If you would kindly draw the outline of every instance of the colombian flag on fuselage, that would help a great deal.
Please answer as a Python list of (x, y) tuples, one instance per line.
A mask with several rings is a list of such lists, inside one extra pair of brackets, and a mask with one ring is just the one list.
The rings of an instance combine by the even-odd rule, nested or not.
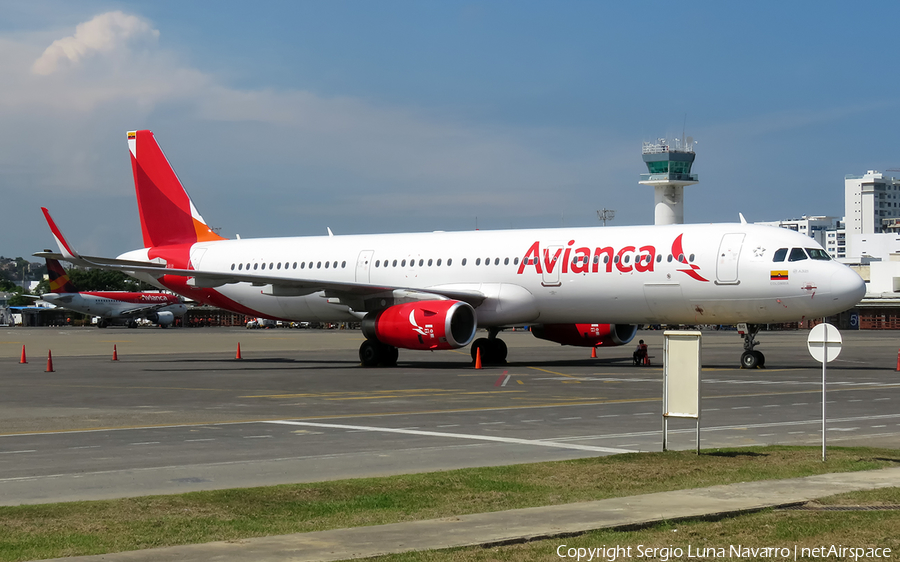
[(770, 279), (773, 280), (786, 281), (789, 279), (787, 270), (777, 270), (769, 272), (771, 276)]

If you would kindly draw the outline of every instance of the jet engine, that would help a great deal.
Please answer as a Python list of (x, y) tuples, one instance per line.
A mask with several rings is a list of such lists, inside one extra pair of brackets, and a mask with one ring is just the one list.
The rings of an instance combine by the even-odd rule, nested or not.
[(146, 315), (146, 319), (164, 328), (169, 326), (173, 324), (175, 319), (174, 313), (170, 311), (162, 311), (158, 312), (152, 312)]
[(604, 346), (618, 346), (627, 344), (633, 339), (637, 331), (637, 325), (620, 324), (545, 324), (532, 326), (532, 333), (537, 338), (551, 341), (565, 345), (589, 347)]
[(452, 300), (433, 300), (406, 303), (392, 306), (380, 312), (368, 314), (362, 321), (362, 332), (366, 338), (399, 348), (425, 350), (455, 349), (466, 346), (473, 340), (477, 325), (475, 311), (468, 303)]

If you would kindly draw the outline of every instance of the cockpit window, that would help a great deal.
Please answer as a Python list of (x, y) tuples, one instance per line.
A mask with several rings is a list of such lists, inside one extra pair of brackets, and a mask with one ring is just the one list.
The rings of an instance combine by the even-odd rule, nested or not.
[(803, 248), (792, 248), (788, 260), (790, 262), (799, 261), (807, 259), (807, 256)]
[(783, 262), (787, 254), (788, 248), (780, 248), (774, 253), (773, 262)]
[(818, 248), (806, 248), (806, 251), (810, 257), (814, 260), (821, 260), (826, 261), (831, 259), (826, 251)]

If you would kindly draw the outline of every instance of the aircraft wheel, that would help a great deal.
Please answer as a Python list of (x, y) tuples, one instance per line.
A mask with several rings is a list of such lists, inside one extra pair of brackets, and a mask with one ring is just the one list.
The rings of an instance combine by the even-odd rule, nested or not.
[(751, 352), (756, 355), (758, 360), (757, 365), (758, 368), (763, 368), (765, 365), (765, 357), (763, 353), (755, 350)]
[(107, 328), (108, 326), (108, 321), (104, 319), (102, 319), (97, 323), (98, 328)]
[(381, 359), (381, 343), (373, 340), (367, 340), (362, 343), (359, 349), (359, 357), (361, 362), (364, 367), (376, 367), (379, 363)]
[(745, 351), (741, 356), (741, 368), (750, 369), (756, 368), (759, 366), (761, 353), (752, 351)]
[(399, 349), (395, 347), (391, 346), (385, 345), (383, 351), (382, 365), (386, 367), (393, 367), (397, 365), (397, 361), (399, 357)]
[(494, 339), (492, 347), (492, 363), (497, 364), (505, 364), (508, 353), (508, 348), (504, 341), (499, 339)]
[(127, 323), (127, 327), (133, 329), (137, 327), (137, 323), (133, 320)]
[(490, 341), (486, 338), (477, 338), (471, 346), (471, 355), (473, 362), (475, 361), (478, 349), (481, 349), (481, 355), (482, 363), (490, 363)]

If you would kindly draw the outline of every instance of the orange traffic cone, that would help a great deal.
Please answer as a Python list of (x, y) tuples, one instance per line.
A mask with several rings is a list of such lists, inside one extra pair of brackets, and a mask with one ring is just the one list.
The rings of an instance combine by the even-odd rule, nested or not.
[(237, 346), (237, 350), (236, 354), (235, 359), (242, 359), (240, 343), (238, 343)]
[(476, 350), (475, 366), (473, 367), (476, 369), (482, 369), (481, 349), (479, 346)]
[[(24, 346), (23, 344), (22, 349), (20, 361), (19, 364), (27, 364), (25, 348), (25, 344)], [(900, 367), (900, 358), (898, 358), (898, 367)], [(900, 357), (900, 355), (897, 356)]]
[[(900, 350), (898, 350), (897, 366), (895, 370), (900, 371)], [(24, 359), (24, 347), (23, 345), (22, 359), (23, 360), (19, 362), (25, 362)]]
[(594, 347), (593, 345), (592, 348), (591, 358), (597, 358), (596, 349), (595, 345)]
[(44, 372), (54, 372), (54, 370), (52, 360), (52, 354), (50, 350), (48, 350), (48, 355), (46, 371)]
[(118, 361), (117, 352), (117, 347), (115, 343), (114, 346), (114, 347), (112, 359), (114, 361)]

